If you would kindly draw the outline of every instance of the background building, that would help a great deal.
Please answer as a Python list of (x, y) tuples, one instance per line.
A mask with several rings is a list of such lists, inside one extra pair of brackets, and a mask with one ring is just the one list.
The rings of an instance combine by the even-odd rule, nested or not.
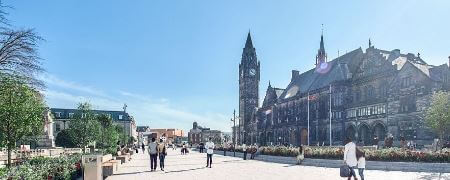
[(146, 145), (148, 144), (148, 137), (150, 133), (150, 127), (148, 126), (137, 126), (136, 130), (138, 134), (138, 145), (141, 145), (143, 142), (145, 146)]
[(403, 54), (397, 49), (388, 51), (375, 48), (369, 40), (369, 47), (364, 51), (359, 48), (344, 54), (331, 61), (327, 60), (323, 37), (321, 36), (319, 49), (315, 61), (310, 61), (317, 67), (300, 74), (298, 70), (293, 70), (290, 83), (285, 89), (272, 87), (269, 82), (264, 100), (260, 108), (258, 100), (258, 89), (260, 66), (249, 33), (243, 50), (241, 62), (239, 66), (239, 127), (237, 124), (238, 143), (257, 143), (262, 145), (279, 144), (290, 144), (294, 145), (307, 144), (342, 144), (343, 138), (350, 137), (359, 144), (372, 145), (376, 136), (381, 144), (388, 134), (392, 134), (397, 144), (401, 136), (420, 144), (430, 144), (435, 135), (424, 123), (425, 112), (430, 103), (433, 92), (450, 90), (450, 71), (447, 65), (430, 65), (420, 58), (420, 54), (415, 55), (411, 53)]
[(224, 140), (224, 136), (222, 132), (218, 130), (212, 130), (209, 128), (204, 128), (198, 125), (197, 122), (194, 122), (193, 124), (193, 128), (189, 131), (188, 136), (188, 143), (192, 145), (197, 145), (201, 143), (206, 143), (210, 137), (212, 137), (212, 141), (216, 144), (222, 144)]
[[(96, 110), (92, 110), (94, 115), (106, 114), (112, 118), (114, 124), (118, 125), (124, 128), (124, 132), (128, 137), (132, 137), (136, 140), (138, 139), (138, 135), (136, 129), (136, 124), (134, 118), (127, 113), (123, 111), (116, 111)], [(79, 111), (76, 109), (67, 109), (55, 108), (51, 108), (51, 112), (54, 118), (53, 121), (53, 133), (56, 138), (59, 132), (70, 127), (70, 122), (74, 117), (74, 115)]]
[(173, 143), (177, 144), (181, 143), (181, 138), (182, 138), (184, 133), (183, 130), (175, 129), (150, 129), (151, 134), (153, 134), (152, 137), (155, 137), (158, 141), (158, 139), (162, 139), (167, 143), (171, 144)]

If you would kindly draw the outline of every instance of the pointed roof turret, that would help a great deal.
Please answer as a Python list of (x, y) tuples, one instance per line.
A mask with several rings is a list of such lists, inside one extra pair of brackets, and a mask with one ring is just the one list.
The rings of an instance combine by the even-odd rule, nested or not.
[(321, 36), (320, 46), (319, 53), (323, 53), (324, 55), (325, 51), (323, 37), (323, 33)]
[(322, 31), (320, 43), (320, 47), (316, 56), (316, 64), (314, 65), (319, 65), (324, 62), (326, 62), (327, 58), (327, 57), (324, 46), (323, 33), (323, 29)]
[(253, 48), (253, 46), (250, 32), (249, 30), (248, 34), (245, 46), (245, 48)]

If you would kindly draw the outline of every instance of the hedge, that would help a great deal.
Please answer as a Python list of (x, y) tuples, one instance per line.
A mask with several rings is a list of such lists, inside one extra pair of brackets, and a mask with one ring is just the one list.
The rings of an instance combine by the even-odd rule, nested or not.
[[(406, 149), (396, 148), (390, 148), (386, 149), (380, 149), (376, 150), (370, 149), (364, 149), (365, 154), (367, 160), (374, 161), (390, 161), (413, 162), (433, 162), (450, 163), (450, 149), (443, 149), (439, 151), (435, 152), (430, 152), (414, 151)], [(305, 147), (305, 158), (326, 159), (343, 159), (344, 150), (343, 147)], [(278, 156), (293, 157), (297, 156), (299, 152), (297, 148), (278, 146), (272, 146), (270, 147), (259, 147), (258, 150), (261, 154), (266, 155)], [(223, 150), (232, 151), (232, 148), (226, 148), (219, 146), (215, 149), (219, 150)], [(242, 152), (242, 147), (236, 147), (236, 152)]]

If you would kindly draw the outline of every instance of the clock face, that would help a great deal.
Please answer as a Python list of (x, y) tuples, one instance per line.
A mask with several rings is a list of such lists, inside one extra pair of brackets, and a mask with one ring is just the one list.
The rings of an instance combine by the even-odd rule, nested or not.
[(250, 69), (249, 72), (250, 75), (253, 76), (256, 74), (256, 70), (254, 69)]

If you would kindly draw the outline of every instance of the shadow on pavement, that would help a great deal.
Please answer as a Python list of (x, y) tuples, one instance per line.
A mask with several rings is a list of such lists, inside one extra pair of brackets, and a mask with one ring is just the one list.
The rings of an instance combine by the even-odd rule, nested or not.
[(287, 167), (300, 166), (297, 164), (290, 164), (286, 165), (281, 167)]
[(147, 171), (142, 171), (134, 172), (120, 173), (114, 174), (110, 176), (116, 176), (127, 175), (136, 174), (148, 172), (152, 172), (149, 170)]
[(441, 173), (432, 173), (434, 174), (429, 174), (420, 176), (419, 179), (422, 180), (437, 180), (435, 179), (444, 180), (450, 180), (450, 177), (443, 177), (442, 178)]
[(201, 169), (205, 169), (207, 167), (200, 167), (202, 168), (198, 168), (186, 169), (182, 170), (170, 171), (165, 172), (167, 173), (172, 173), (183, 172), (197, 170)]

